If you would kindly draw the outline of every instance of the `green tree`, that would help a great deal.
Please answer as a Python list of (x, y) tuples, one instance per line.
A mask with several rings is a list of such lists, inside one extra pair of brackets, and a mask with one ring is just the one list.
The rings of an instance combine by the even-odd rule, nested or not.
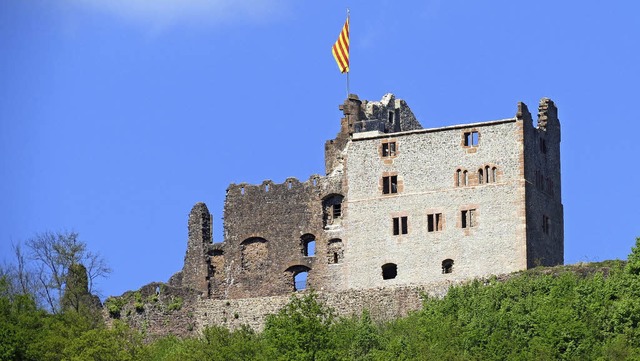
[(327, 360), (332, 358), (334, 348), (331, 335), (331, 327), (335, 318), (333, 311), (319, 302), (316, 293), (312, 291), (300, 297), (296, 295), (292, 296), (288, 304), (275, 315), (270, 315), (267, 319), (263, 335), (267, 345), (269, 359), (288, 360)]
[(18, 265), (16, 269), (21, 271), (16, 273), (19, 284), (24, 285), (23, 292), (32, 293), (38, 303), (53, 313), (59, 313), (62, 308), (61, 300), (66, 287), (70, 269), (76, 265), (82, 264), (86, 269), (88, 293), (92, 293), (97, 279), (108, 275), (111, 271), (106, 262), (99, 254), (88, 250), (87, 244), (79, 240), (78, 233), (72, 232), (57, 233), (49, 232), (37, 233), (33, 238), (29, 239), (25, 243), (27, 249), (25, 258), (20, 246), (15, 247)]

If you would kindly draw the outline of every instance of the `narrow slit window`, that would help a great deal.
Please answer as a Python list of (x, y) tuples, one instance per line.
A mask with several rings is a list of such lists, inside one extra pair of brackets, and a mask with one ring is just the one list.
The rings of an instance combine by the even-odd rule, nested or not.
[(542, 224), (542, 228), (544, 233), (548, 235), (549, 234), (550, 226), (550, 219), (548, 216), (544, 215), (543, 214)]
[(483, 184), (484, 180), (484, 176), (482, 168), (478, 170), (478, 184)]

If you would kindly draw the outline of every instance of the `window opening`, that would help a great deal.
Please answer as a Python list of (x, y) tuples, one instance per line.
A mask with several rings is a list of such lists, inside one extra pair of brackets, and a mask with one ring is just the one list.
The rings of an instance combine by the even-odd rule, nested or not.
[(340, 262), (343, 256), (343, 245), (341, 239), (333, 239), (329, 240), (327, 248), (327, 256), (328, 256), (327, 260), (329, 264), (336, 264)]
[(266, 184), (265, 187), (265, 191), (268, 192), (269, 192), (270, 185), (268, 184)]
[(397, 176), (393, 175), (395, 176), (387, 176), (383, 177), (383, 194), (393, 194), (398, 192), (397, 181)]
[(442, 273), (445, 274), (452, 273), (454, 261), (450, 259), (446, 259), (442, 261)]
[(466, 169), (463, 173), (464, 177), (464, 186), (467, 186), (469, 181), (468, 175), (468, 171)]
[(393, 220), (393, 235), (407, 234), (408, 232), (408, 217), (404, 216), (402, 217), (394, 217)]
[(243, 187), (245, 186), (241, 187), (241, 195), (244, 195), (245, 193), (245, 187)]
[(341, 204), (337, 203), (339, 204), (336, 204), (332, 205), (332, 214), (334, 219), (342, 217), (341, 216)]
[(292, 181), (288, 181), (287, 184), (287, 188), (290, 189), (292, 188)]
[(484, 179), (483, 172), (482, 168), (481, 167), (478, 171), (478, 184), (483, 184)]
[(476, 211), (475, 209), (468, 209), (470, 210), (465, 210), (461, 211), (461, 228), (468, 228), (475, 227), (476, 225), (476, 219), (475, 221), (476, 213), (475, 215)]
[(307, 257), (314, 257), (315, 255), (316, 243), (315, 237), (311, 234), (307, 234), (307, 235), (302, 236), (301, 240), (303, 247), (303, 255)]
[(307, 271), (303, 271), (294, 275), (294, 290), (296, 291), (305, 290), (307, 287), (308, 273)]
[(442, 215), (441, 213), (438, 213), (434, 214), (430, 214), (427, 216), (428, 224), (428, 232), (442, 231)]
[(396, 154), (396, 142), (386, 142), (382, 144), (382, 153), (383, 157), (388, 157), (397, 155)]
[(544, 215), (543, 214), (542, 224), (543, 232), (548, 235), (549, 234), (550, 226), (550, 219), (548, 216)]
[(392, 263), (389, 263), (382, 266), (382, 276), (384, 280), (393, 279), (397, 277), (397, 265)]
[(390, 111), (389, 110), (388, 116), (388, 120), (390, 124), (393, 124), (394, 122), (394, 112)]
[(455, 186), (458, 187), (461, 185), (461, 178), (462, 172), (459, 168), (456, 172)]
[(486, 183), (489, 183), (495, 181), (491, 179), (490, 178), (490, 168), (489, 166), (485, 166), (485, 179)]
[(323, 199), (323, 223), (325, 227), (333, 224), (337, 222), (341, 218), (342, 214), (342, 209), (341, 205), (343, 200), (343, 196), (338, 194), (331, 194)]
[(492, 176), (493, 182), (496, 182), (497, 180), (497, 169), (498, 168), (494, 167), (492, 169)]
[(471, 132), (465, 132), (464, 135), (464, 145), (467, 146), (477, 146), (479, 138), (478, 133), (477, 131), (473, 131)]

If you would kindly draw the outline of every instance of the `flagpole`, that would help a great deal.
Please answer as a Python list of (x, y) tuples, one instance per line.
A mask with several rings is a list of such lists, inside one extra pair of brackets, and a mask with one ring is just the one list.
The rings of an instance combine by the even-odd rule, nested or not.
[[(351, 50), (350, 51), (351, 45), (349, 44), (349, 69), (347, 72), (347, 99), (349, 99), (350, 91), (349, 72), (350, 74), (350, 65), (351, 59), (350, 61), (351, 54), (350, 56)], [(349, 23), (349, 43), (351, 42), (350, 30), (351, 26), (350, 21), (350, 11), (348, 7), (347, 8), (347, 19)]]

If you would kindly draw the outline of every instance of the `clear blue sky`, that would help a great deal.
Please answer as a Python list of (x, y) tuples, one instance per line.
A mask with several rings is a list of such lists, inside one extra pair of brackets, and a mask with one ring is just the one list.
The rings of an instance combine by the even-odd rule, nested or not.
[(565, 263), (626, 258), (640, 231), (640, 166), (638, 145), (640, 141), (640, 2), (634, 1), (501, 1), (407, 1), (185, 0), (2, 0), (0, 8), (0, 259), (10, 260), (10, 245), (43, 231), (76, 230), (92, 250), (102, 253), (115, 272), (100, 284), (103, 296), (117, 295), (152, 281), (164, 281), (181, 268), (186, 246), (188, 213), (195, 202), (206, 202), (215, 219), (214, 239), (222, 241), (221, 220), (226, 187), (233, 182), (261, 183), (266, 178), (280, 183), (291, 175), (303, 179), (324, 171), (323, 145), (339, 131), (339, 105), (345, 97), (345, 81), (329, 52), (345, 19), (345, 7), (351, 7), (351, 90), (364, 99), (379, 100), (386, 91), (405, 99), (425, 128), (514, 117), (518, 100), (526, 102), (535, 115), (539, 98), (550, 97), (557, 103), (562, 126), (562, 196), (565, 209)]

